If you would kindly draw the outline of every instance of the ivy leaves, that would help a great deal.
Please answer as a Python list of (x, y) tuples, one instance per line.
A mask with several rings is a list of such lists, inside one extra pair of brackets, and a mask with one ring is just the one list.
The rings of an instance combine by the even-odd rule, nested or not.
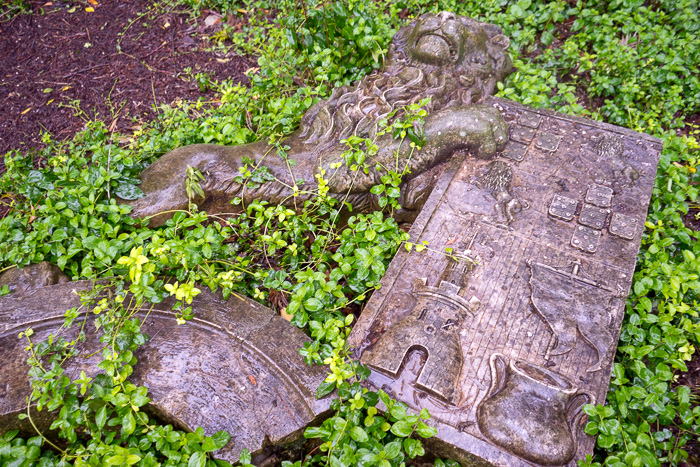
[[(306, 429), (304, 434), (305, 438), (316, 438), (323, 442), (319, 449), (322, 453), (304, 461), (321, 465), (340, 466), (349, 466), (356, 465), (390, 467), (402, 465), (407, 459), (412, 459), (424, 455), (425, 451), (420, 438), (429, 438), (435, 436), (437, 430), (424, 422), (431, 417), (425, 409), (418, 414), (409, 414), (405, 404), (393, 400), (383, 391), (374, 392), (361, 387), (359, 383), (350, 384), (346, 382), (338, 386), (339, 399), (333, 400), (332, 407), (336, 412), (334, 416), (328, 419), (319, 427), (311, 427)], [(378, 405), (383, 404), (383, 415), (379, 413)], [(287, 463), (285, 467), (292, 467), (292, 463)]]
[[(676, 465), (689, 457), (684, 447), (700, 429), (700, 408), (691, 396), (690, 388), (678, 384), (679, 374), (688, 370), (686, 363), (691, 359), (700, 340), (700, 325), (695, 304), (700, 293), (698, 275), (700, 248), (695, 233), (686, 228), (680, 214), (687, 209), (687, 203), (696, 199), (698, 190), (690, 183), (694, 176), (696, 142), (691, 139), (668, 135), (665, 141), (660, 164), (662, 168), (654, 189), (650, 211), (631, 294), (627, 306), (627, 315), (623, 324), (607, 405), (584, 408), (590, 419), (585, 432), (598, 435), (598, 445), (610, 453), (606, 459), (606, 465), (622, 466), (629, 465), (659, 466), (665, 463)], [(588, 465), (599, 465), (591, 461)]]

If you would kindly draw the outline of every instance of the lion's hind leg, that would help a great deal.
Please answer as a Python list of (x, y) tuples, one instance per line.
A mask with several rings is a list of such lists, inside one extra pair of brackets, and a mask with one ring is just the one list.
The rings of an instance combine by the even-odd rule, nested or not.
[(158, 227), (162, 225), (173, 216), (176, 211), (181, 210), (187, 210), (189, 206), (189, 201), (184, 187), (176, 186), (169, 186), (161, 190), (146, 192), (144, 197), (128, 202), (133, 208), (130, 214), (131, 217), (149, 219), (149, 227)]
[[(222, 147), (202, 144), (182, 147), (169, 152), (164, 155), (144, 170), (140, 177), (142, 181), (140, 187), (144, 194), (142, 198), (127, 202), (134, 208), (129, 215), (136, 218), (149, 218), (149, 227), (157, 227), (162, 225), (179, 210), (187, 210), (189, 206), (189, 201), (186, 188), (187, 172), (188, 167), (194, 167), (204, 172), (206, 167), (219, 159), (219, 154)], [(197, 203), (204, 201), (200, 198)]]

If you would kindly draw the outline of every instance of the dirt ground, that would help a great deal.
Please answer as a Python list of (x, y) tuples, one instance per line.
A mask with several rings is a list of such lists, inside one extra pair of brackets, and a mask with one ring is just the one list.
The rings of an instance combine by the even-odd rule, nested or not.
[(188, 13), (172, 11), (167, 12), (152, 10), (153, 1), (137, 0), (74, 2), (31, 1), (34, 14), (23, 14), (0, 24), (0, 106), (3, 111), (0, 120), (0, 156), (12, 149), (26, 150), (41, 145), (40, 132), (47, 131), (61, 140), (71, 137), (84, 126), (84, 118), (98, 117), (123, 133), (154, 115), (153, 104), (172, 103), (175, 99), (194, 100), (202, 94), (197, 85), (184, 79), (184, 68), (191, 67), (191, 73), (204, 72), (218, 79), (230, 78), (237, 82), (247, 82), (245, 71), (255, 66), (255, 60), (229, 53), (206, 51), (213, 46), (206, 38), (205, 14), (200, 18), (191, 18)]

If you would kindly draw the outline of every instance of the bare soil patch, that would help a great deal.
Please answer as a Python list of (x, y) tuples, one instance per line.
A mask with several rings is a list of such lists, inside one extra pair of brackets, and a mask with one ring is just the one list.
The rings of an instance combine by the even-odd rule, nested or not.
[(203, 18), (193, 18), (186, 12), (156, 10), (151, 2), (144, 0), (103, 1), (79, 3), (32, 1), (33, 14), (24, 14), (0, 24), (0, 155), (12, 149), (26, 150), (41, 146), (40, 132), (47, 131), (60, 140), (71, 137), (84, 126), (84, 119), (99, 118), (108, 123), (111, 129), (126, 132), (154, 116), (153, 106), (178, 100), (193, 100), (203, 94), (197, 85), (184, 79), (183, 69), (190, 67), (192, 75), (202, 71), (217, 79), (231, 79), (237, 82), (248, 82), (244, 72), (256, 65), (252, 59), (231, 53), (210, 51)]

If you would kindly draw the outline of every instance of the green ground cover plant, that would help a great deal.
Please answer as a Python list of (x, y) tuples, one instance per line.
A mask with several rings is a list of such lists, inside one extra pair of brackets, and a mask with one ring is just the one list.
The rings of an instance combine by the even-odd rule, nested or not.
[[(238, 216), (211, 216), (191, 206), (157, 230), (127, 216), (130, 208), (116, 203), (114, 195), (131, 200), (139, 196), (137, 175), (157, 157), (176, 147), (196, 143), (240, 144), (265, 138), (275, 145), (279, 156), (286, 157), (283, 136), (296, 128), (304, 111), (339, 85), (348, 84), (380, 65), (392, 33), (409, 18), (427, 11), (449, 10), (499, 25), (513, 41), (511, 53), (518, 71), (499, 86), (499, 95), (527, 104), (615, 123), (663, 138), (664, 147), (606, 405), (587, 406), (587, 433), (598, 436), (596, 456), (579, 463), (583, 466), (640, 466), (679, 465), (688, 459), (687, 445), (700, 432), (699, 392), (679, 382), (700, 341), (698, 306), (700, 255), (697, 234), (685, 226), (683, 216), (697, 207), (698, 130), (686, 121), (700, 111), (700, 17), (694, 1), (456, 1), (426, 2), (411, 0), (386, 3), (367, 0), (336, 2), (295, 1), (283, 2), (211, 0), (191, 6), (247, 14), (247, 25), (241, 33), (224, 29), (212, 37), (212, 47), (232, 47), (258, 58), (259, 71), (251, 76), (251, 86), (216, 81), (204, 75), (191, 76), (206, 94), (198, 101), (160, 107), (158, 118), (130, 136), (111, 133), (103, 121), (93, 121), (73, 139), (62, 144), (45, 134), (45, 149), (26, 153), (12, 151), (5, 156), (7, 170), (0, 179), (1, 201), (10, 208), (0, 223), (0, 262), (2, 269), (50, 260), (74, 279), (104, 279), (106, 283), (85, 296), (81, 308), (67, 311), (65, 326), (83, 326), (85, 313), (94, 314), (104, 333), (103, 374), (71, 380), (63, 374), (62, 363), (74, 354), (75, 342), (56, 337), (46, 342), (33, 342), (31, 329), (21, 334), (31, 352), (32, 402), (45, 410), (55, 410), (63, 447), (53, 447), (40, 436), (24, 439), (11, 432), (0, 438), (0, 462), (4, 465), (227, 465), (211, 454), (228, 442), (228, 434), (183, 433), (149, 418), (139, 409), (149, 401), (146, 390), (127, 382), (136, 361), (134, 351), (147, 340), (134, 313), (146, 302), (157, 303), (174, 294), (180, 323), (193, 318), (192, 300), (204, 286), (229, 294), (244, 294), (293, 316), (292, 323), (305, 330), (313, 340), (300, 351), (309, 364), (327, 363), (330, 375), (317, 393), (322, 397), (337, 389), (331, 418), (306, 432), (307, 438), (318, 440), (317, 449), (293, 465), (401, 465), (425, 453), (420, 439), (434, 435), (427, 412), (411, 415), (402, 404), (360, 386), (368, 370), (349, 359), (346, 340), (356, 312), (376, 287), (398, 247), (416, 248), (390, 216), (396, 185), (404, 173), (397, 169), (375, 192), (386, 195), (385, 212), (354, 216), (345, 230), (337, 226), (339, 203), (326, 195), (324, 181), (333, 174), (321, 174), (318, 190), (300, 213), (261, 202), (252, 203)], [(397, 137), (423, 115), (420, 106), (404, 109), (385, 129)], [(372, 149), (372, 141), (350, 141), (346, 160), (362, 169), (363, 154)], [(264, 167), (249, 166), (240, 176), (252, 186), (270, 179)], [(195, 200), (201, 174), (191, 171), (183, 182)], [(376, 409), (380, 401), (387, 410), (383, 415)], [(241, 464), (250, 464), (250, 456), (242, 455)]]

